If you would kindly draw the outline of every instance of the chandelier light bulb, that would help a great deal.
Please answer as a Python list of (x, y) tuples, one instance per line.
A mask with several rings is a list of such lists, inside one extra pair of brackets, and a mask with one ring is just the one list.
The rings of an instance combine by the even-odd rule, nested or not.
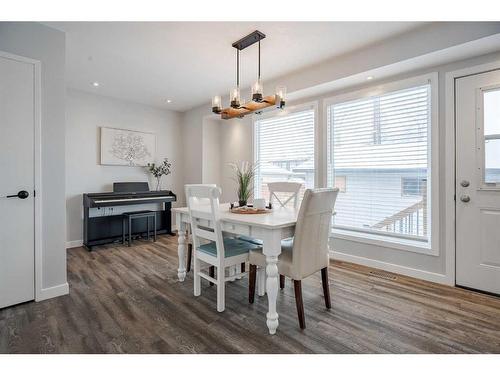
[(235, 87), (237, 88), (233, 88), (230, 92), (230, 104), (232, 108), (239, 108), (241, 102), (240, 91), (239, 87)]
[(286, 87), (284, 86), (280, 86), (276, 87), (276, 107), (281, 109), (285, 106), (286, 98)]
[(212, 98), (212, 111), (217, 114), (219, 114), (220, 113), (222, 109), (221, 98), (219, 95), (217, 95)]
[(251, 90), (252, 92), (252, 100), (256, 102), (261, 102), (263, 98), (263, 84), (261, 79), (259, 78), (252, 86)]

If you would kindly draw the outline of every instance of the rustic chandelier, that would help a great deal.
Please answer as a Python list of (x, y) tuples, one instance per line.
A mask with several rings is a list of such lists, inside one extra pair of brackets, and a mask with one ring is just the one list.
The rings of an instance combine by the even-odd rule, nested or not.
[[(223, 109), (221, 96), (217, 95), (212, 98), (212, 111), (217, 114), (220, 114), (222, 119), (241, 118), (248, 114), (259, 113), (264, 109), (272, 106), (276, 106), (276, 108), (283, 109), (285, 105), (286, 87), (282, 86), (277, 86), (275, 95), (263, 96), (263, 84), (261, 78), (261, 64), (260, 41), (266, 37), (262, 32), (257, 30), (235, 42), (231, 45), (237, 50), (236, 59), (236, 87), (231, 90), (229, 95), (230, 101), (230, 107)], [(242, 104), (239, 83), (239, 70), (240, 64), (239, 55), (240, 51), (256, 43), (258, 43), (258, 78), (251, 88), (251, 101)]]

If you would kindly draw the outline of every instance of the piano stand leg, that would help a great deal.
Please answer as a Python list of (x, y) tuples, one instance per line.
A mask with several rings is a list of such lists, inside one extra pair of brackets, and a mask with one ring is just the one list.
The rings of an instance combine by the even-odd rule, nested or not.
[(92, 250), (92, 246), (84, 245), (84, 246), (90, 253)]

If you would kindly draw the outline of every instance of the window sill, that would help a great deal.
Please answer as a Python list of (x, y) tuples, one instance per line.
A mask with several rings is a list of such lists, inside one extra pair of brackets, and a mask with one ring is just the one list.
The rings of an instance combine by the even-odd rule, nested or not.
[(390, 237), (381, 235), (358, 232), (342, 229), (332, 228), (330, 235), (330, 238), (334, 238), (372, 245), (387, 248), (412, 252), (434, 256), (438, 256), (439, 254), (438, 250), (433, 250), (429, 242), (419, 242), (421, 241), (407, 239)]

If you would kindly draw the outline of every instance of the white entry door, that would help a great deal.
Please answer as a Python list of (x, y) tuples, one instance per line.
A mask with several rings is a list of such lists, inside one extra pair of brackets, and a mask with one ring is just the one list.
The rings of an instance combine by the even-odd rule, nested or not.
[(500, 69), (456, 79), (456, 284), (488, 292), (500, 294)]
[(34, 299), (34, 157), (34, 80), (35, 76), (33, 64), (4, 56), (0, 52), (0, 308)]

